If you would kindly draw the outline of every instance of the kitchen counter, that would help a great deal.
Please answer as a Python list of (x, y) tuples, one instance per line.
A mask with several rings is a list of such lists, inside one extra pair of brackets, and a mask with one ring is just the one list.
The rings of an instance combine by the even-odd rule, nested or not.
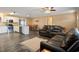
[(7, 26), (0, 26), (0, 33), (7, 33), (8, 31), (8, 30)]

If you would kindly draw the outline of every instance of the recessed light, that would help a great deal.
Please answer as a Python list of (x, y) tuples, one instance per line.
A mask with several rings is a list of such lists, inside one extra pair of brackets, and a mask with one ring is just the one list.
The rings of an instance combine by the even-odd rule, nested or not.
[(14, 13), (16, 12), (12, 12), (8, 14), (13, 15), (16, 14)]
[(30, 17), (30, 15), (25, 15), (28, 17)]

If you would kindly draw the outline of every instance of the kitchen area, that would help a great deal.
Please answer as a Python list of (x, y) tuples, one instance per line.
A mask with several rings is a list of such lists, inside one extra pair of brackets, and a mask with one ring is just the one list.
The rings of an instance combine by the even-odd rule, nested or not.
[(0, 14), (0, 34), (10, 33), (14, 32), (26, 35), (27, 34), (29, 34), (29, 27), (27, 23), (27, 18), (18, 17), (14, 16), (5, 16), (2, 14)]

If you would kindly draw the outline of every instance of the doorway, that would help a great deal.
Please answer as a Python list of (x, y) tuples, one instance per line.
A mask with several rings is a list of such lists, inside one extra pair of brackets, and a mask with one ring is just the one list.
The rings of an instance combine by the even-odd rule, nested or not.
[(14, 31), (13, 20), (8, 20), (8, 26), (7, 24), (8, 28), (8, 32), (13, 32)]

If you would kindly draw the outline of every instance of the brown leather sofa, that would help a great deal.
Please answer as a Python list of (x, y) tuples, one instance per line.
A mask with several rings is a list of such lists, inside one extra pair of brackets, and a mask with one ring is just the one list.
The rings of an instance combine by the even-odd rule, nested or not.
[(39, 35), (42, 36), (51, 38), (56, 35), (64, 35), (64, 27), (63, 27), (56, 25), (45, 25), (42, 30), (41, 28), (39, 31)]
[[(52, 52), (76, 52), (79, 51), (79, 34), (76, 35), (76, 32), (74, 31), (71, 35), (70, 32), (66, 33), (66, 36), (63, 36), (61, 38), (59, 38), (61, 35), (60, 36), (57, 36), (58, 38), (55, 37), (53, 37), (53, 39), (49, 40), (48, 42), (41, 42), (41, 45), (40, 45), (40, 51), (43, 51), (43, 49), (49, 50), (47, 50)], [(57, 46), (57, 44), (55, 42), (58, 42), (59, 39), (62, 39), (65, 45), (63, 47), (61, 44), (60, 46)], [(54, 39), (56, 39), (55, 41)], [(72, 32), (72, 31), (71, 31)], [(58, 39), (58, 40), (57, 39)], [(51, 43), (50, 43), (51, 42)]]

